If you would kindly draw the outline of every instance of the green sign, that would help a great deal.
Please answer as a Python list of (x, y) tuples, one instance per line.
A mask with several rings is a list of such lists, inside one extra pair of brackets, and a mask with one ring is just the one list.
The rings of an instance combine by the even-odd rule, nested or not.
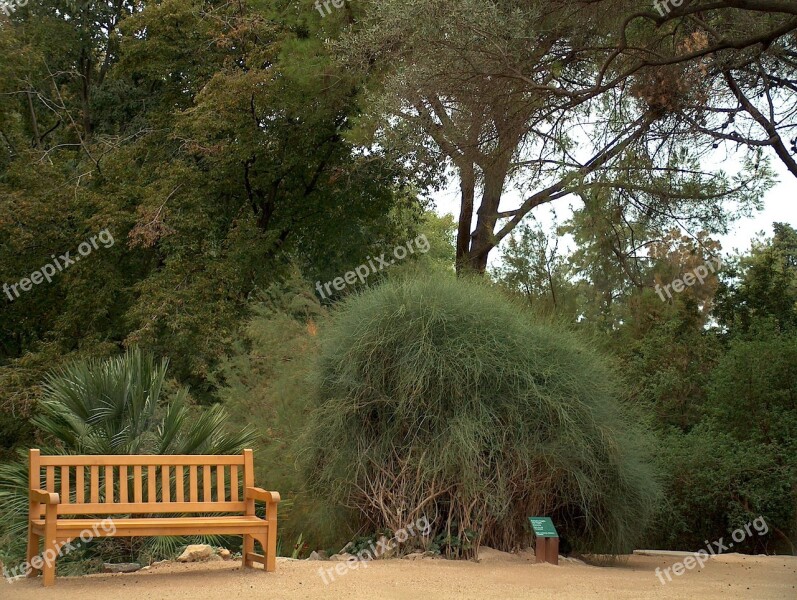
[(559, 538), (558, 534), (552, 521), (549, 517), (528, 517), (536, 537), (553, 538)]

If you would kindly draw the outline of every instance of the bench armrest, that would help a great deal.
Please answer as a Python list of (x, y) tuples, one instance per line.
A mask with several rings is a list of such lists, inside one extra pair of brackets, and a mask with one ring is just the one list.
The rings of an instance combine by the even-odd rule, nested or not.
[(255, 487), (247, 487), (245, 490), (245, 498), (250, 499), (263, 501), (267, 503), (279, 503), (281, 499), (280, 494), (275, 491), (268, 491)]
[(50, 505), (56, 505), (60, 503), (60, 498), (58, 493), (47, 492), (42, 490), (36, 489), (31, 489), (30, 492), (30, 499), (34, 502)]

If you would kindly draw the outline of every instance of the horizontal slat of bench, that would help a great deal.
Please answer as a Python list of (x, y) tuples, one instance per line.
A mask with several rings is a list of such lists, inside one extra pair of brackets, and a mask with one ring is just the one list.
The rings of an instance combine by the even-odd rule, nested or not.
[(173, 513), (189, 512), (198, 513), (207, 513), (214, 512), (227, 513), (244, 512), (246, 508), (245, 502), (173, 502), (169, 503), (158, 502), (154, 503), (116, 503), (112, 504), (100, 503), (72, 504), (58, 504), (58, 515), (70, 515), (119, 514)]
[(242, 455), (95, 455), (48, 455), (40, 457), (40, 466), (160, 466), (164, 465), (173, 466), (208, 465), (244, 465), (244, 459)]
[[(233, 517), (191, 517), (169, 518), (113, 519), (113, 528), (107, 527), (103, 521), (88, 519), (58, 519), (56, 525), (57, 536), (62, 539), (74, 539), (82, 532), (90, 530), (95, 537), (138, 537), (163, 535), (220, 534), (238, 535), (249, 533), (263, 533), (271, 527), (267, 520), (242, 515)], [(44, 520), (36, 520), (32, 522), (33, 530), (42, 532), (45, 525)]]
[(247, 552), (246, 556), (246, 560), (249, 561), (257, 562), (261, 564), (266, 564), (266, 559), (264, 556), (253, 553)]
[(164, 536), (211, 535), (243, 535), (264, 532), (268, 529), (268, 524), (234, 525), (213, 525), (180, 521), (176, 526), (168, 527), (161, 525), (143, 528), (131, 528), (124, 526), (131, 521), (121, 521), (116, 525), (117, 529), (113, 535), (100, 533), (99, 537), (141, 537)]
[[(123, 526), (131, 529), (163, 526), (182, 526), (187, 527), (203, 525), (209, 525), (230, 527), (251, 526), (267, 527), (268, 521), (255, 516), (239, 515), (237, 516), (200, 517), (139, 518), (133, 519), (113, 519), (114, 526)], [(58, 519), (56, 523), (58, 531), (81, 531), (89, 529), (102, 528), (109, 520), (91, 519)], [(44, 526), (45, 520), (34, 520), (34, 524), (38, 526)]]

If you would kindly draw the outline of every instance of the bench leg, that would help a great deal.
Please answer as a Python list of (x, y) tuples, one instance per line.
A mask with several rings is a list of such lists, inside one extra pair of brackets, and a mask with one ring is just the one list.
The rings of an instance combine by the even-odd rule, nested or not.
[(55, 584), (55, 558), (48, 560), (50, 556), (56, 556), (55, 545), (45, 544), (46, 548), (43, 554), (44, 558), (43, 571), (43, 584), (46, 588)]
[(267, 544), (263, 546), (266, 561), (265, 566), (266, 571), (272, 572), (276, 570), (277, 534), (278, 534), (277, 515), (277, 503), (268, 503), (267, 507), (268, 527), (266, 531)]
[[(33, 533), (31, 525), (29, 527), (27, 549), (27, 561), (28, 565), (32, 565), (33, 558), (39, 554), (39, 548), (40, 536)], [(27, 577), (36, 577), (41, 571), (32, 567), (28, 572)]]
[(268, 572), (272, 572), (276, 570), (276, 555), (277, 533), (276, 529), (269, 528), (266, 533), (266, 538), (267, 544), (263, 546), (266, 561), (265, 566), (265, 570)]
[(43, 565), (43, 583), (45, 587), (51, 586), (55, 584), (57, 551), (56, 522), (55, 505), (47, 506), (47, 512), (45, 522), (44, 548), (42, 553)]
[(254, 554), (254, 537), (251, 535), (245, 534), (243, 535), (242, 558), (242, 567), (253, 567), (254, 564), (253, 561), (247, 559), (247, 554)]
[(276, 540), (267, 530), (266, 532), (254, 535), (255, 540), (260, 543), (263, 553), (265, 571), (272, 572), (276, 570)]

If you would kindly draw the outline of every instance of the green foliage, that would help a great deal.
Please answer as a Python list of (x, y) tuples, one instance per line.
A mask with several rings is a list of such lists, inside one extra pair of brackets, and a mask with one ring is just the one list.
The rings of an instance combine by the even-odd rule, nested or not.
[[(640, 373), (634, 388), (640, 400), (652, 406), (664, 439), (658, 458), (664, 476), (667, 504), (650, 530), (649, 546), (696, 550), (704, 545), (703, 539), (716, 539), (762, 515), (769, 525), (768, 535), (746, 540), (741, 551), (794, 554), (797, 543), (797, 469), (795, 465), (797, 430), (797, 338), (792, 323), (795, 297), (792, 288), (795, 279), (791, 227), (776, 224), (774, 238), (757, 242), (750, 252), (723, 270), (714, 312), (723, 329), (706, 329), (698, 304), (700, 290), (685, 292), (663, 310), (642, 312), (650, 326), (633, 325), (638, 336), (622, 347), (631, 372)], [(713, 293), (706, 296), (710, 307)]]
[(299, 537), (293, 547), (291, 555), (292, 560), (298, 559), (303, 552), (306, 548), (307, 544), (303, 543), (303, 534), (300, 534)]
[(342, 509), (328, 498), (311, 498), (296, 468), (293, 442), (300, 435), (310, 409), (311, 388), (309, 376), (310, 368), (318, 350), (318, 331), (325, 321), (326, 310), (322, 308), (310, 285), (296, 271), (282, 284), (268, 287), (253, 306), (253, 314), (233, 346), (233, 351), (220, 364), (212, 380), (218, 385), (224, 406), (229, 409), (231, 422), (241, 427), (250, 426), (256, 431), (255, 464), (257, 482), (266, 488), (280, 490), (283, 500), (280, 506), (280, 537), (285, 549), (300, 536), (313, 548), (336, 546), (336, 552), (354, 531), (350, 529)]
[(441, 533), (434, 537), (429, 544), (429, 551), (438, 554), (452, 553), (456, 555), (466, 555), (471, 553), (474, 548), (474, 542), (478, 537), (478, 532), (470, 529), (467, 529), (461, 532), (461, 537), (458, 535), (449, 535), (445, 533)]
[(724, 284), (718, 292), (718, 304), (715, 312), (721, 325), (740, 331), (749, 331), (758, 320), (772, 318), (781, 329), (791, 329), (797, 327), (797, 231), (788, 224), (774, 223), (774, 237), (770, 240), (760, 240), (754, 244), (749, 255), (742, 257), (734, 264), (731, 274), (735, 276)]
[(425, 254), (416, 257), (421, 269), (427, 272), (451, 273), (454, 267), (455, 255), (456, 221), (450, 213), (440, 217), (431, 210), (427, 210), (423, 214), (421, 219), (417, 226), (419, 233), (425, 235), (429, 243), (429, 249)]
[[(255, 433), (249, 428), (228, 429), (226, 411), (219, 405), (206, 409), (192, 409), (187, 405), (188, 391), (183, 387), (165, 397), (167, 361), (156, 362), (153, 355), (134, 348), (121, 356), (103, 361), (90, 359), (78, 361), (51, 374), (45, 382), (41, 411), (32, 421), (44, 434), (46, 442), (41, 447), (44, 454), (235, 454), (251, 444)], [(27, 525), (28, 491), (27, 455), (21, 451), (17, 461), (0, 465), (0, 502), (4, 509), (0, 514), (0, 547), (5, 562), (23, 560)], [(108, 540), (78, 553), (69, 560), (78, 561), (99, 556), (117, 556), (170, 557), (185, 538), (146, 538), (145, 542)], [(56, 487), (61, 479), (59, 472), (56, 477)]]
[(620, 402), (619, 381), (605, 361), (567, 333), (535, 320), (534, 316), (480, 283), (433, 277), (389, 283), (345, 302), (323, 337), (323, 347), (316, 374), (315, 409), (299, 443), (307, 485), (319, 496), (356, 510), (361, 527), (397, 529), (425, 514), (433, 524), (434, 536), (445, 535), (447, 555), (470, 555), (466, 546), (452, 544), (454, 539), (465, 540), (470, 529), (479, 533), (474, 542), (510, 550), (525, 541), (524, 521), (529, 514), (552, 514), (577, 548), (617, 553), (630, 548), (659, 498), (658, 485), (644, 456), (654, 444), (637, 426)]
[(292, 3), (220, 4), (174, 0), (134, 8), (128, 1), (109, 6), (53, 4), (45, 0), (0, 29), (0, 45), (4, 58), (0, 76), (0, 281), (13, 283), (49, 261), (52, 254), (72, 250), (87, 237), (108, 226), (117, 242), (13, 302), (4, 302), (0, 317), (0, 371), (0, 396), (1, 422), (9, 414), (33, 414), (39, 390), (15, 386), (25, 373), (22, 361), (59, 366), (88, 355), (102, 358), (132, 344), (171, 358), (171, 375), (191, 387), (195, 398), (207, 405), (219, 399), (210, 378), (220, 358), (229, 351), (240, 326), (249, 316), (248, 302), (299, 264), (311, 276), (346, 271), (378, 248), (390, 247), (420, 220), (419, 204), (405, 168), (375, 148), (366, 154), (346, 138), (358, 110), (359, 80), (335, 65), (323, 38), (308, 33), (319, 28), (312, 5), (298, 12)]
[(168, 360), (157, 364), (152, 354), (133, 347), (120, 357), (102, 361), (92, 360), (79, 361), (50, 375), (44, 385), (44, 394), (40, 406), (40, 414), (32, 420), (40, 430), (58, 441), (58, 445), (69, 453), (82, 454), (228, 454), (240, 451), (251, 441), (253, 433), (249, 428), (230, 433), (224, 429), (226, 414), (222, 406), (216, 405), (196, 415), (186, 405), (188, 388), (180, 388), (165, 406), (160, 399), (164, 387)]
[(556, 235), (549, 237), (538, 222), (532, 226), (525, 224), (519, 227), (510, 237), (502, 254), (502, 264), (496, 270), (495, 276), (507, 287), (524, 295), (529, 303), (540, 313), (574, 315), (577, 310), (574, 291), (575, 285), (571, 280), (571, 265), (558, 251), (559, 239)]
[(718, 359), (723, 352), (715, 333), (704, 328), (704, 319), (688, 295), (678, 296), (672, 305), (663, 303), (655, 293), (649, 290), (634, 299), (636, 317), (618, 334), (615, 347), (632, 378), (629, 378), (633, 395), (652, 415), (656, 424), (661, 428), (674, 427), (687, 431), (702, 419), (709, 379)]
[(759, 446), (773, 445), (782, 447), (784, 457), (797, 458), (797, 331), (780, 332), (774, 324), (761, 323), (749, 333), (732, 339), (727, 351), (713, 372), (707, 408), (712, 418), (721, 423), (724, 430), (738, 440), (752, 442)]
[(794, 524), (795, 502), (792, 471), (782, 465), (783, 457), (775, 448), (737, 441), (722, 430), (722, 423), (701, 423), (686, 434), (678, 429), (664, 432), (657, 461), (664, 475), (666, 502), (654, 519), (645, 543), (653, 547), (695, 551), (705, 547), (705, 539), (716, 540), (762, 515), (769, 526), (768, 535), (754, 536), (735, 546), (733, 551), (761, 553), (780, 553), (793, 554), (795, 550)]
[(713, 429), (727, 435), (735, 451), (743, 456), (745, 465), (757, 465), (755, 477), (749, 479), (748, 486), (729, 498), (728, 515), (757, 513), (765, 516), (772, 527), (775, 546), (794, 554), (797, 541), (797, 331), (779, 332), (774, 324), (761, 323), (748, 334), (732, 340), (727, 351), (712, 374), (707, 410)]

